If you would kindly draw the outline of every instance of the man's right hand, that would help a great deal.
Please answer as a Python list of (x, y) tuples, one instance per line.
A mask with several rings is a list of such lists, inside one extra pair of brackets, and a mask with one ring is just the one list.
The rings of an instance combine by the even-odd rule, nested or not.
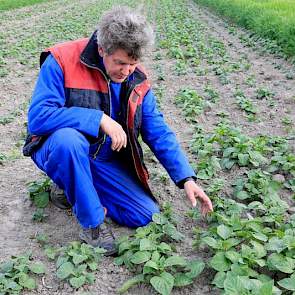
[(123, 129), (121, 125), (107, 115), (103, 114), (100, 125), (100, 127), (104, 133), (108, 135), (111, 138), (112, 142), (111, 148), (115, 151), (120, 151), (122, 147), (126, 148), (127, 144), (127, 136)]

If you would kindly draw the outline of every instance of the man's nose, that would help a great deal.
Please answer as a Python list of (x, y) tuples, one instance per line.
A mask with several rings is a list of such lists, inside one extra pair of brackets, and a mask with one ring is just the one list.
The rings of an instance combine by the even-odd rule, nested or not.
[(130, 73), (130, 65), (126, 64), (128, 65), (124, 65), (122, 68), (122, 73), (123, 75), (128, 76)]

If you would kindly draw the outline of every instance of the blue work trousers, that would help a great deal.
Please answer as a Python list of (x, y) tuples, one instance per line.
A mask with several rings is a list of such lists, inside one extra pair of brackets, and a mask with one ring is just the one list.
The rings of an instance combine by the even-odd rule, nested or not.
[(94, 159), (89, 156), (89, 152), (90, 144), (83, 134), (72, 128), (61, 128), (50, 135), (39, 149), (34, 153), (32, 157), (37, 166), (49, 176), (59, 187), (63, 189), (70, 204), (72, 204), (73, 211), (82, 227), (87, 228), (94, 228), (102, 223), (104, 219), (104, 206), (107, 210), (107, 215), (119, 224), (131, 227), (136, 227), (143, 226), (150, 222), (153, 214), (159, 212), (158, 206), (149, 193), (145, 191), (138, 179), (127, 163), (116, 158), (105, 161), (99, 159)]

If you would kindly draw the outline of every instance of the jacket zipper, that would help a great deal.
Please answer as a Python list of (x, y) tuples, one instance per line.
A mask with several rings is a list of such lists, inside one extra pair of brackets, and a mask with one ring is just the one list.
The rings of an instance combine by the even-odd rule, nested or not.
[[(80, 59), (80, 62), (86, 66), (88, 67), (99, 71), (105, 79), (107, 83), (108, 87), (109, 103), (109, 114), (111, 118), (112, 105), (111, 98), (110, 84), (110, 81), (103, 72), (99, 68), (91, 66), (87, 64)], [(93, 159), (96, 159), (97, 156), (101, 147), (105, 142), (106, 138), (106, 134), (104, 134), (102, 143), (100, 143), (96, 151), (93, 155)]]

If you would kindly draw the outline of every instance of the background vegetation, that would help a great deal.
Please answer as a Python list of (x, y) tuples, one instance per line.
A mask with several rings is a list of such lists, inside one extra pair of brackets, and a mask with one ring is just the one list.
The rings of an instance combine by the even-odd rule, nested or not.
[(46, 1), (44, 0), (0, 0), (0, 11), (9, 10), (9, 9), (18, 8), (31, 5), (42, 2)]
[(290, 0), (221, 0), (217, 1), (213, 0), (195, 0), (195, 2), (211, 7), (238, 24), (252, 31), (262, 37), (276, 41), (280, 47), (281, 46), (284, 53), (288, 56), (295, 56), (295, 2)]

